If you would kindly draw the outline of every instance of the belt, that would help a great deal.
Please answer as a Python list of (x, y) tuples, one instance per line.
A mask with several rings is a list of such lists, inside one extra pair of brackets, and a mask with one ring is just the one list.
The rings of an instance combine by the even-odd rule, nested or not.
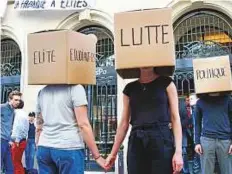
[(19, 143), (24, 142), (22, 141), (26, 141), (26, 138), (24, 138), (20, 140)]
[(133, 126), (132, 129), (131, 133), (131, 137), (132, 139), (137, 138), (138, 138), (143, 142), (143, 146), (145, 147), (148, 145), (149, 139), (147, 130), (148, 131), (153, 130), (157, 130), (160, 137), (162, 139), (165, 141), (166, 141), (163, 134), (162, 128), (164, 128), (171, 129), (169, 128), (169, 124), (168, 122), (162, 123), (158, 122), (158, 123), (146, 125)]
[(157, 122), (152, 124), (138, 125), (133, 125), (132, 127), (132, 131), (139, 130), (149, 130), (156, 129), (160, 129), (160, 127), (164, 128), (166, 127), (170, 129), (169, 126), (170, 123), (168, 122)]

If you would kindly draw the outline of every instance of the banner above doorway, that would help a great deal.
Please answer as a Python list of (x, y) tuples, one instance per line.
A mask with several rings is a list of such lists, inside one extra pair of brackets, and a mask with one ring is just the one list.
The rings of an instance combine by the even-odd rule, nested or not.
[(14, 7), (14, 9), (21, 11), (26, 11), (43, 10), (83, 10), (87, 8), (93, 8), (95, 5), (96, 0), (15, 0)]

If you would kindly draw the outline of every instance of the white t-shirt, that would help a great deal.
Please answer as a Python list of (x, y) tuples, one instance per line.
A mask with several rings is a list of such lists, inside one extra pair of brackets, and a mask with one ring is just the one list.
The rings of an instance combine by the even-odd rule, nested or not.
[(25, 139), (28, 137), (29, 123), (28, 117), (26, 112), (22, 109), (15, 109), (15, 116), (13, 126), (11, 137), (16, 142), (20, 142), (20, 140)]
[(84, 149), (84, 142), (77, 124), (76, 117), (74, 112), (74, 108), (80, 106), (87, 105), (87, 102), (85, 90), (82, 85), (48, 85), (40, 91), (38, 95), (37, 106), (37, 114), (41, 113), (44, 121), (43, 128), (42, 132), (41, 132), (38, 145), (41, 146), (57, 148), (66, 149)]

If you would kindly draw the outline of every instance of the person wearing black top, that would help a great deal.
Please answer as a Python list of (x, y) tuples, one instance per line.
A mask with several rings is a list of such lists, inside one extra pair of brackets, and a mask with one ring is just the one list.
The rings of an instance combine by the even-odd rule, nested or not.
[[(123, 92), (123, 106), (122, 119), (119, 125), (112, 150), (106, 161), (106, 166), (109, 167), (113, 165), (116, 156), (128, 130), (129, 124), (131, 124), (132, 128), (129, 139), (128, 148), (127, 160), (128, 174), (171, 174), (176, 172), (180, 172), (183, 166), (182, 151), (182, 131), (179, 113), (177, 91), (175, 86), (170, 77), (159, 76), (156, 72), (154, 68), (140, 68), (140, 76), (139, 80), (127, 84)], [(173, 134), (174, 132), (175, 143), (174, 147)], [(173, 132), (169, 125), (172, 124)]]

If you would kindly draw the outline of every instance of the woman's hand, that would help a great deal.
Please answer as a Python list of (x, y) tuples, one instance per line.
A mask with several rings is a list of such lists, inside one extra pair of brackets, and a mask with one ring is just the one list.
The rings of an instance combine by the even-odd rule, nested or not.
[(173, 174), (177, 173), (181, 171), (183, 167), (183, 162), (182, 153), (180, 152), (175, 152), (175, 153), (172, 160), (173, 172)]

